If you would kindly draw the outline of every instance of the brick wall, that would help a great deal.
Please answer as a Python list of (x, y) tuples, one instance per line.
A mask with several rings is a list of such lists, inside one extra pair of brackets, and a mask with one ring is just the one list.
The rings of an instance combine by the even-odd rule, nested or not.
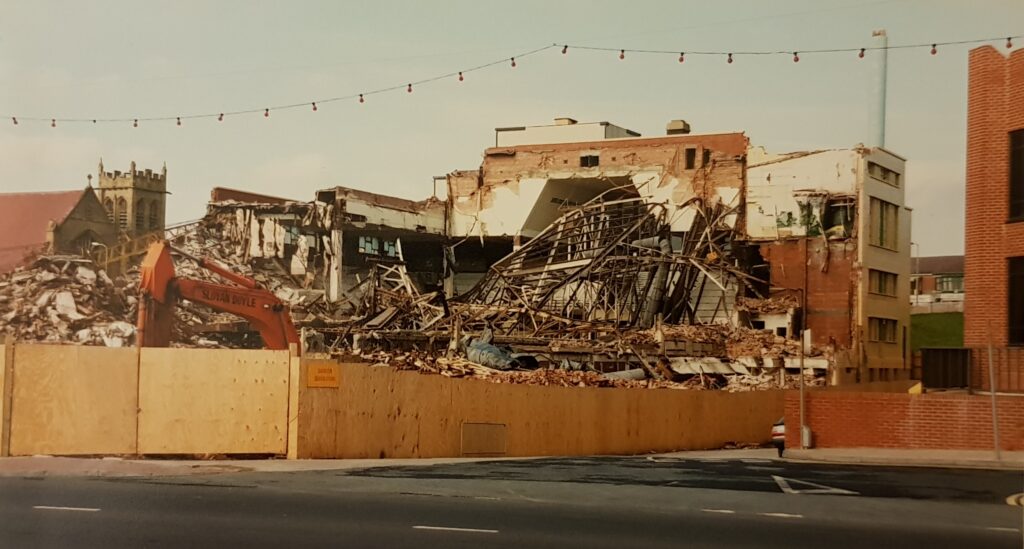
[[(838, 391), (809, 391), (806, 396), (806, 420), (812, 432), (814, 446), (820, 448), (859, 448), (989, 450), (993, 448), (991, 417), (991, 401), (989, 396), (960, 394), (956, 395), (846, 392)], [(1024, 451), (1024, 398), (1012, 396), (997, 397), (1001, 446), (1004, 451)], [(785, 418), (787, 429), (786, 446), (799, 448), (799, 396), (797, 391), (788, 391), (785, 403)]]
[[(849, 349), (853, 347), (855, 279), (852, 273), (853, 265), (856, 261), (856, 243), (851, 240), (824, 243), (821, 239), (783, 240), (764, 244), (760, 246), (761, 255), (771, 265), (770, 282), (773, 287), (784, 288), (804, 288), (805, 270), (807, 279), (807, 327), (811, 329), (814, 345), (834, 345), (840, 349)], [(807, 245), (807, 263), (805, 268), (803, 243)]]
[(1008, 58), (990, 45), (971, 50), (969, 57), (966, 182), (964, 345), (968, 347), (986, 346), (990, 331), (996, 347), (1004, 347), (1007, 343), (1007, 257), (1024, 256), (1024, 223), (1008, 223), (1009, 131), (1024, 128), (1024, 50), (1013, 51)]
[[(992, 363), (994, 367), (996, 387), (997, 392), (1015, 392), (1024, 393), (1024, 348), (1012, 348), (994, 348), (992, 354)], [(971, 349), (970, 386), (975, 390), (989, 391), (990, 384), (988, 348), (975, 348)]]

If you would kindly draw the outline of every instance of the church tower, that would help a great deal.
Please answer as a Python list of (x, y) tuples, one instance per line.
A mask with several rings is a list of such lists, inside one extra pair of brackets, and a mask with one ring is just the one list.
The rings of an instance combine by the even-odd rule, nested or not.
[(122, 233), (132, 236), (136, 236), (164, 229), (166, 206), (166, 185), (167, 169), (165, 164), (159, 174), (149, 169), (136, 171), (136, 164), (132, 160), (129, 172), (123, 173), (119, 171), (106, 172), (101, 158), (98, 169), (98, 193), (109, 218)]

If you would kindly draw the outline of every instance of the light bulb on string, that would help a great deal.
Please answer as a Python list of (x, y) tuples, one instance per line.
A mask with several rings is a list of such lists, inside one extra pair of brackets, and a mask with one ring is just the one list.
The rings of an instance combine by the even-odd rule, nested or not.
[(315, 112), (319, 109), (318, 108), (315, 102), (312, 102), (312, 111)]
[(361, 103), (361, 104), (365, 102), (363, 94), (359, 94), (359, 103)]
[(514, 68), (517, 66), (514, 56), (511, 58), (510, 59), (511, 63), (511, 67)]
[(138, 119), (134, 119), (133, 122), (133, 128), (137, 128), (138, 126)]
[(684, 63), (685, 59), (685, 56), (683, 52), (682, 51), (679, 55), (678, 60), (679, 63)]
[(18, 125), (18, 121), (16, 117), (12, 117), (13, 126), (14, 125)]
[(51, 126), (52, 128), (56, 128), (56, 121), (55, 119), (51, 119)]
[(861, 48), (859, 52), (858, 57), (862, 59), (865, 57), (865, 48)]
[(799, 62), (800, 60), (798, 53), (799, 52), (793, 52), (793, 61), (795, 62)]
[(412, 85), (410, 82), (407, 86), (407, 91), (408, 93), (412, 93), (413, 90)]
[(567, 54), (568, 46), (569, 45), (564, 45), (562, 49), (562, 55)]
[(464, 77), (462, 72), (460, 71), (458, 74), (458, 79), (460, 82), (464, 81)]
[(220, 113), (218, 117), (218, 122), (222, 122), (224, 118), (224, 114), (222, 113)]
[(728, 53), (727, 59), (727, 63), (732, 64), (733, 62), (733, 55), (732, 53)]
[(1012, 37), (1007, 37), (1006, 42), (1006, 47), (1007, 49), (1011, 49), (1013, 46), (1012, 41)]
[(269, 118), (269, 108), (266, 108), (264, 113), (264, 117), (267, 118)]
[(180, 127), (182, 125), (180, 116), (179, 118), (178, 116), (175, 124)]
[(625, 52), (624, 50), (620, 50), (619, 60), (624, 60), (625, 56)]
[(93, 124), (96, 124), (97, 122), (96, 118), (95, 120), (94, 118), (92, 121)]
[(936, 55), (937, 53), (937, 45), (933, 43), (930, 51), (931, 55)]

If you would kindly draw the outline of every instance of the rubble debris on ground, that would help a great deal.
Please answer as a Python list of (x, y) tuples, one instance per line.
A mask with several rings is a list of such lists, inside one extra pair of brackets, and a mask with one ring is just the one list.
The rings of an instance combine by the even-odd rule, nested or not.
[(122, 277), (113, 280), (89, 260), (74, 256), (39, 256), (31, 265), (0, 276), (0, 332), (12, 335), (20, 340), (73, 343), (119, 347), (134, 344), (134, 323), (137, 301), (136, 280)]

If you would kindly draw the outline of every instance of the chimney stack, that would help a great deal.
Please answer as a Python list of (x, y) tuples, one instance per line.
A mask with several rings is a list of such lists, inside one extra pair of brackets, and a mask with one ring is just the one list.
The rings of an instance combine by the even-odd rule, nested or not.
[(666, 135), (685, 135), (690, 133), (690, 125), (685, 120), (679, 119), (669, 121), (666, 127)]

